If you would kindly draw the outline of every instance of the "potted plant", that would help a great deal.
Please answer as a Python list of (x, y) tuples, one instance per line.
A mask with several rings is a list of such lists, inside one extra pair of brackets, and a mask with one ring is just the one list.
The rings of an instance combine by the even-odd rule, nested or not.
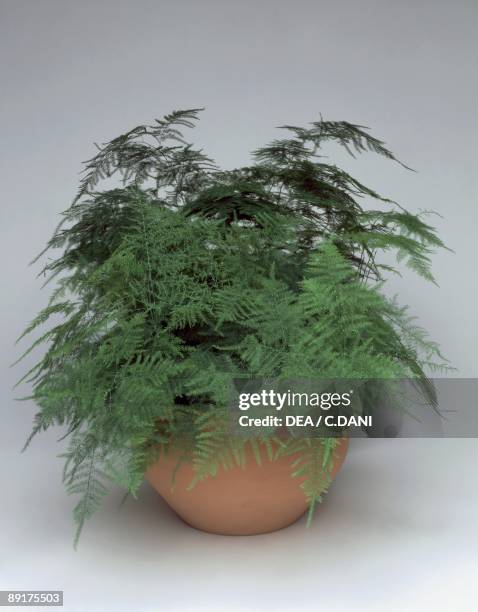
[[(320, 155), (322, 144), (333, 140), (351, 153), (369, 150), (396, 162), (394, 155), (363, 127), (343, 122), (319, 120), (306, 127), (284, 126), (287, 135), (254, 152), (250, 166), (225, 171), (184, 139), (181, 129), (193, 127), (199, 109), (175, 112), (150, 125), (139, 126), (99, 147), (96, 155), (86, 162), (79, 192), (44, 250), (60, 252), (41, 271), (56, 282), (49, 304), (24, 331), (24, 336), (53, 318), (58, 320), (32, 344), (48, 343), (44, 357), (22, 378), (32, 384), (32, 397), (39, 407), (31, 436), (54, 425), (65, 425), (69, 445), (65, 458), (64, 478), (68, 492), (80, 496), (74, 512), (79, 534), (85, 520), (98, 506), (110, 480), (121, 483), (134, 496), (145, 476), (189, 524), (218, 533), (257, 533), (284, 527), (309, 509), (309, 519), (344, 458), (348, 442), (342, 438), (295, 438), (267, 430), (260, 437), (246, 438), (232, 435), (228, 424), (228, 388), (234, 377), (337, 378), (370, 378), (413, 377), (431, 403), (435, 402), (433, 387), (423, 369), (440, 355), (437, 347), (411, 320), (405, 309), (381, 293), (382, 275), (395, 269), (379, 258), (384, 251), (394, 250), (410, 267), (431, 282), (430, 252), (443, 245), (432, 226), (364, 185)], [(99, 189), (101, 179), (119, 176), (122, 182), (108, 189)], [(377, 203), (373, 209), (360, 204), (365, 198)]]

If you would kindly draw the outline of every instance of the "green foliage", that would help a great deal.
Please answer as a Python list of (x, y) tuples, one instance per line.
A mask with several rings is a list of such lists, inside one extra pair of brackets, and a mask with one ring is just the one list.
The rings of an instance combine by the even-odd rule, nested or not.
[[(66, 456), (65, 481), (68, 492), (81, 496), (74, 512), (79, 531), (105, 495), (107, 481), (119, 482), (134, 495), (158, 449), (179, 440), (186, 459), (193, 460), (197, 481), (244, 462), (244, 442), (229, 433), (227, 407), (230, 380), (234, 377), (323, 378), (375, 378), (414, 377), (433, 405), (435, 392), (423, 369), (440, 357), (438, 348), (398, 305), (381, 294), (382, 272), (395, 269), (380, 262), (380, 253), (391, 249), (424, 279), (433, 280), (429, 265), (432, 249), (444, 246), (429, 224), (366, 187), (335, 165), (325, 164), (318, 153), (324, 141), (336, 141), (351, 153), (369, 150), (394, 160), (392, 153), (361, 126), (320, 120), (307, 129), (285, 125), (292, 137), (278, 140), (255, 152), (253, 165), (225, 172), (183, 139), (180, 129), (193, 126), (198, 110), (177, 111), (150, 126), (139, 126), (104, 145), (86, 165), (78, 194), (46, 247), (60, 252), (41, 272), (57, 282), (48, 305), (26, 329), (25, 335), (60, 317), (27, 351), (45, 341), (45, 355), (23, 379), (33, 386), (32, 396), (39, 407), (32, 435), (53, 425), (65, 425), (70, 443)], [(279, 451), (274, 451), (274, 431), (257, 440), (249, 440), (259, 462), (263, 445), (271, 461), (282, 454), (301, 453), (294, 467), (312, 509), (327, 489), (336, 439), (279, 440)], [(101, 179), (118, 176), (122, 183), (114, 189), (99, 190)], [(377, 208), (363, 207), (364, 199), (376, 203)]]

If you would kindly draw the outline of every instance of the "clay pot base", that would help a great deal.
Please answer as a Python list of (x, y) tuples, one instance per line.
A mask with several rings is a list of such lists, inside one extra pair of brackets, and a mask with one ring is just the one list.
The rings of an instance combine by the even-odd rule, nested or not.
[[(268, 533), (287, 527), (302, 517), (307, 510), (307, 503), (300, 485), (303, 479), (291, 477), (292, 463), (297, 459), (297, 455), (282, 457), (275, 461), (270, 461), (262, 450), (262, 464), (258, 465), (250, 448), (246, 448), (246, 463), (244, 468), (236, 466), (228, 470), (219, 469), (215, 477), (209, 477), (195, 485), (192, 489), (187, 489), (195, 476), (192, 463), (182, 463), (177, 467), (180, 454), (173, 451), (162, 455), (146, 472), (145, 477), (177, 514), (190, 526), (209, 533), (224, 535), (254, 535)], [(342, 438), (335, 451), (335, 461), (330, 477), (334, 478), (344, 460), (348, 446), (348, 440)], [(171, 486), (174, 473), (174, 487)]]
[(254, 526), (244, 528), (243, 524), (239, 525), (239, 524), (230, 525), (227, 529), (221, 530), (217, 529), (215, 525), (207, 526), (204, 523), (200, 526), (196, 521), (189, 522), (174, 509), (175, 512), (180, 520), (186, 525), (198, 531), (215, 535), (234, 537), (246, 537), (251, 536), (264, 535), (284, 529), (294, 524), (307, 514), (307, 506), (299, 515), (295, 517), (289, 522), (284, 522), (282, 519), (279, 524), (275, 526), (266, 528), (264, 527), (258, 528)]

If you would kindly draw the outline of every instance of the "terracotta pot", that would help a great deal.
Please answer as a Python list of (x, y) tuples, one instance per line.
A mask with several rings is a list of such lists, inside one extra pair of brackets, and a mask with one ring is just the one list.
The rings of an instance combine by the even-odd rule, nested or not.
[[(193, 527), (211, 533), (227, 535), (250, 535), (270, 532), (286, 527), (300, 518), (307, 510), (306, 499), (300, 486), (302, 479), (291, 476), (293, 463), (298, 455), (293, 455), (270, 462), (263, 449), (262, 454), (262, 464), (258, 465), (248, 444), (246, 451), (246, 463), (244, 468), (234, 467), (228, 470), (220, 469), (216, 476), (207, 478), (188, 490), (194, 476), (192, 463), (182, 463), (177, 467), (180, 453), (173, 450), (161, 456), (147, 471), (145, 476), (150, 483), (183, 520)], [(335, 451), (335, 459), (331, 475), (333, 479), (343, 463), (348, 447), (348, 439), (341, 439)], [(174, 488), (172, 485), (174, 473)]]

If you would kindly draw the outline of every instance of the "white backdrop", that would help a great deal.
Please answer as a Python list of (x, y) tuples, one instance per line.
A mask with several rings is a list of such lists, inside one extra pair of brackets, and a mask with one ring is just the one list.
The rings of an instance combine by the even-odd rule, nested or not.
[(260, 1), (65, 0), (0, 0), (1, 106), (0, 191), (3, 275), (0, 331), (2, 340), (0, 462), (2, 482), (0, 588), (65, 588), (65, 610), (183, 610), (201, 605), (211, 609), (232, 609), (233, 598), (243, 610), (278, 609), (318, 609), (317, 600), (334, 609), (426, 608), (424, 602), (433, 595), (441, 604), (458, 593), (466, 610), (466, 576), (477, 570), (475, 525), (478, 446), (474, 440), (415, 440), (379, 441), (357, 444), (311, 530), (299, 525), (278, 534), (254, 539), (213, 538), (187, 529), (145, 488), (143, 499), (116, 513), (119, 491), (87, 528), (78, 553), (71, 552), (70, 500), (63, 495), (54, 432), (39, 438), (25, 456), (17, 453), (29, 430), (34, 408), (30, 403), (14, 404), (11, 387), (24, 369), (7, 367), (20, 352), (13, 340), (49, 297), (26, 264), (40, 251), (76, 190), (80, 162), (93, 154), (93, 141), (102, 142), (135, 125), (178, 108), (208, 107), (191, 138), (227, 168), (248, 163), (250, 150), (276, 136), (275, 125), (303, 124), (320, 116), (369, 125), (417, 174), (369, 154), (355, 162), (330, 150), (356, 177), (412, 210), (434, 209), (443, 216), (431, 219), (455, 254), (438, 253), (434, 267), (439, 289), (411, 275), (389, 283), (441, 346), (460, 376), (476, 376), (477, 302), (476, 241), (478, 226), (476, 173), (478, 6), (474, 0), (414, 0)]

